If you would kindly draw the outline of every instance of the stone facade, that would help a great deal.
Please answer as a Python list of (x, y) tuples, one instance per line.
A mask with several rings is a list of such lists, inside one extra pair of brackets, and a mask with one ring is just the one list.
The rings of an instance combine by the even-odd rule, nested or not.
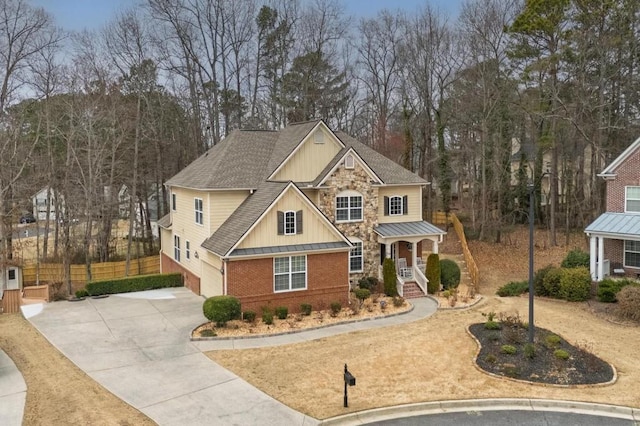
[[(371, 183), (371, 178), (367, 171), (356, 162), (354, 169), (346, 169), (341, 164), (325, 183), (326, 188), (321, 189), (319, 193), (319, 208), (347, 238), (359, 238), (363, 243), (363, 272), (350, 274), (350, 280), (353, 287), (359, 279), (365, 276), (378, 276), (378, 268), (380, 264), (380, 246), (374, 229), (378, 224), (378, 188)], [(363, 196), (363, 220), (354, 222), (335, 223), (335, 204), (336, 196), (343, 191), (355, 191)]]

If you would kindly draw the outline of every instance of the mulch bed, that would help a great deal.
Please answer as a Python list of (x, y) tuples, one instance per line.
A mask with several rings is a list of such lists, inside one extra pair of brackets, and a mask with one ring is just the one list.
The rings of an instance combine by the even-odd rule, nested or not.
[[(535, 328), (534, 339), (535, 355), (531, 358), (527, 357), (525, 347), (528, 341), (528, 332), (526, 327), (520, 326), (503, 325), (500, 330), (487, 330), (484, 323), (470, 325), (469, 332), (481, 343), (481, 348), (476, 360), (477, 365), (483, 370), (498, 375), (532, 382), (557, 385), (578, 385), (601, 384), (609, 382), (614, 379), (614, 371), (611, 365), (589, 352), (590, 347), (588, 343), (573, 346), (560, 337), (559, 342), (555, 342), (553, 338), (549, 339), (549, 335), (555, 335), (550, 331), (539, 327)], [(554, 354), (557, 349), (566, 351), (569, 355), (569, 359), (560, 359)], [(502, 352), (503, 345), (511, 345), (517, 349), (513, 355)]]

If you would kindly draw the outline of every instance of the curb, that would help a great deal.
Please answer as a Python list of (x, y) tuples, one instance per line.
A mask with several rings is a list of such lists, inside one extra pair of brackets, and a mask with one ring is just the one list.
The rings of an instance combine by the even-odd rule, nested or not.
[(538, 399), (482, 399), (460, 400), (420, 403), (373, 409), (334, 417), (321, 421), (319, 425), (360, 425), (378, 421), (426, 415), (474, 411), (503, 411), (508, 410), (566, 412), (630, 420), (635, 421), (640, 421), (640, 408), (574, 401)]

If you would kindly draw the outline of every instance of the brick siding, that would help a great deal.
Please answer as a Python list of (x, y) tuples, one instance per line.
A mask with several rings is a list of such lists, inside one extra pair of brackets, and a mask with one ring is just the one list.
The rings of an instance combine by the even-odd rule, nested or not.
[(183, 277), (184, 286), (186, 287), (194, 293), (200, 296), (200, 278), (192, 273), (190, 271), (183, 267), (173, 259), (165, 254), (161, 252), (160, 260), (161, 262), (161, 269), (162, 273), (181, 273)]
[(275, 293), (273, 288), (274, 284), (273, 269), (273, 258), (231, 261), (227, 265), (227, 293), (238, 298), (241, 302), (243, 311), (251, 310), (260, 315), (262, 307), (274, 308), (280, 306), (287, 306), (290, 313), (300, 312), (300, 304), (307, 303), (311, 304), (314, 310), (328, 309), (332, 302), (340, 302), (343, 306), (347, 306), (349, 286), (348, 252), (307, 255), (307, 290)]
[(640, 148), (627, 158), (614, 172), (618, 175), (612, 180), (608, 180), (606, 189), (607, 197), (607, 201), (606, 212), (625, 212), (625, 186), (640, 186)]

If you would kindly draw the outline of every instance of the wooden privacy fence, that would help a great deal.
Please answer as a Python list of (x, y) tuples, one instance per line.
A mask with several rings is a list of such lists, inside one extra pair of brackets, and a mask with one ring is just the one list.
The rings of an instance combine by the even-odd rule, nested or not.
[(447, 214), (443, 212), (439, 211), (433, 213), (432, 218), (433, 223), (442, 224), (452, 223), (455, 231), (460, 241), (465, 262), (469, 273), (472, 286), (470, 290), (473, 296), (477, 292), (479, 281), (479, 270), (468, 246), (463, 225), (454, 213)]
[(15, 313), (19, 312), (21, 303), (21, 291), (18, 289), (12, 289), (8, 290), (4, 290), (2, 297), (2, 313)]
[[(117, 262), (93, 263), (91, 265), (92, 280), (99, 280), (125, 277), (126, 261), (119, 261)], [(160, 264), (159, 255), (130, 260), (130, 266), (129, 275), (138, 275), (155, 274), (160, 272)], [(64, 277), (63, 264), (50, 264), (46, 263), (39, 265), (39, 281), (43, 283), (54, 282), (62, 282)], [(86, 264), (75, 264), (71, 266), (70, 277), (72, 282), (86, 284), (87, 280), (86, 268)], [(35, 264), (23, 266), (23, 282), (25, 286), (32, 285), (37, 282), (37, 268)]]

